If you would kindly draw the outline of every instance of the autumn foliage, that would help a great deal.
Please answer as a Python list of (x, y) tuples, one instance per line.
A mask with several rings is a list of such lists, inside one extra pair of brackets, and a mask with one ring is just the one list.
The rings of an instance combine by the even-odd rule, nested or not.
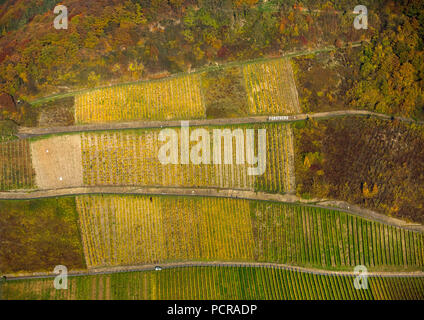
[(396, 121), (392, 121), (358, 118), (345, 118), (315, 122), (311, 120), (303, 127), (296, 130), (296, 167), (297, 191), (299, 195), (343, 200), (382, 212), (386, 214), (420, 222), (424, 222), (424, 188), (424, 176), (422, 168), (424, 167), (424, 128), (420, 125), (403, 123)]

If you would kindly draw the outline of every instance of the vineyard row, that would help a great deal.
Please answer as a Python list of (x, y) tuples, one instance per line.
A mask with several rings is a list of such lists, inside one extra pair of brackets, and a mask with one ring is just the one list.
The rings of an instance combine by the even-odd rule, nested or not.
[[(158, 140), (160, 130), (136, 131), (121, 131), (102, 133), (85, 133), (81, 134), (83, 177), (84, 184), (90, 186), (113, 185), (167, 186), (180, 187), (210, 187), (252, 190), (257, 189), (283, 193), (295, 191), (294, 168), (293, 135), (290, 126), (280, 124), (266, 126), (267, 132), (267, 145), (266, 168), (265, 173), (261, 176), (253, 176), (248, 174), (248, 169), (257, 166), (246, 163), (236, 164), (236, 139), (232, 140), (233, 152), (233, 164), (178, 164), (162, 164), (158, 157), (160, 147), (165, 144)], [(221, 154), (224, 155), (224, 144), (221, 144)], [(175, 130), (181, 140), (181, 133), (179, 129)], [(225, 127), (233, 130), (239, 127)], [(210, 133), (213, 129), (207, 129)]]
[(2, 299), (83, 300), (118, 300), (169, 299), (176, 300), (191, 299), (210, 299), (217, 300), (221, 299), (282, 300), (335, 300), (424, 300), (424, 278), (416, 277), (400, 278), (372, 277), (368, 278), (368, 290), (357, 290), (354, 286), (354, 278), (350, 276), (319, 275), (276, 268), (248, 267), (184, 267), (186, 268), (165, 269), (161, 271), (151, 271), (109, 274), (105, 275), (69, 277), (68, 282), (68, 290), (54, 290), (52, 279), (44, 279), (9, 281), (2, 286)]
[(18, 189), (32, 188), (34, 185), (34, 171), (32, 165), (29, 143), (27, 139), (19, 139), (17, 140), (13, 140), (2, 142), (0, 144), (0, 190), (3, 191)]
[[(123, 121), (147, 119), (153, 120), (188, 119), (206, 118), (206, 110), (204, 96), (208, 93), (202, 92), (201, 85), (204, 73), (196, 73), (158, 81), (144, 82), (96, 89), (75, 95), (75, 123), (94, 123), (114, 121)], [(263, 62), (246, 64), (240, 67), (240, 71), (243, 75), (245, 84), (243, 90), (248, 99), (249, 109), (250, 114), (290, 114), (301, 113), (300, 109), (297, 92), (290, 60), (284, 59), (280, 59)]]
[(91, 195), (93, 196), (78, 196), (76, 200), (80, 219), (80, 225), (86, 262), (89, 268), (125, 265), (150, 264), (186, 261), (248, 261), (271, 262), (331, 269), (349, 270), (358, 265), (365, 265), (373, 270), (421, 270), (424, 264), (424, 238), (423, 234), (367, 220), (343, 212), (312, 207), (226, 198), (200, 198), (180, 197)]

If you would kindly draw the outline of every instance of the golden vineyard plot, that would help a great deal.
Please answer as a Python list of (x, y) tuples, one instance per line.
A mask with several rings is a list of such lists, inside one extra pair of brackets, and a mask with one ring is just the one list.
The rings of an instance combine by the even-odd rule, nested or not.
[[(181, 156), (182, 152), (183, 131), (181, 127), (168, 129), (175, 133), (176, 144), (167, 138), (161, 139), (162, 129), (121, 130), (98, 132), (87, 132), (48, 136), (27, 140), (17, 140), (0, 143), (0, 161), (2, 173), (0, 180), (2, 190), (25, 189), (52, 190), (88, 186), (122, 186), (214, 188), (291, 193), (295, 192), (293, 133), (289, 124), (275, 124), (263, 125), (242, 125), (217, 127), (189, 128), (187, 132), (187, 149), (191, 155), (187, 163), (183, 163)], [(162, 162), (161, 152), (169, 142), (177, 148), (178, 158), (175, 163)], [(191, 134), (198, 130), (208, 137), (208, 143), (202, 144), (203, 136), (194, 141)], [(207, 162), (197, 162), (194, 155), (202, 155), (206, 152), (210, 155)], [(259, 141), (264, 150), (259, 151)]]
[[(204, 199), (164, 198), (141, 196), (86, 196), (77, 198), (77, 207), (80, 214), (80, 223), (83, 236), (84, 250), (88, 267), (147, 264), (169, 261), (212, 260), (231, 260), (236, 257), (242, 260), (253, 260), (253, 240), (251, 228), (249, 221), (249, 201), (234, 202), (227, 199)], [(225, 216), (219, 212), (227, 212)]]
[(358, 265), (365, 265), (374, 270), (421, 270), (424, 264), (424, 239), (423, 234), (380, 223), (374, 222), (339, 211), (311, 207), (259, 201), (223, 198), (207, 198), (187, 197), (95, 195), (91, 196), (80, 196), (76, 199), (85, 256), (88, 268), (109, 267), (189, 261), (246, 261), (271, 262), (310, 267), (349, 270)]
[[(236, 139), (232, 140), (232, 164), (203, 164), (194, 164), (190, 162), (186, 164), (162, 164), (158, 157), (160, 148), (164, 143), (159, 141), (160, 130), (117, 131), (102, 133), (82, 133), (81, 138), (83, 173), (84, 184), (90, 186), (123, 185), (189, 187), (207, 187), (252, 190), (258, 189), (284, 193), (295, 191), (293, 148), (293, 135), (289, 125), (277, 124), (259, 127), (267, 129), (266, 136), (266, 168), (264, 173), (257, 176), (248, 174), (248, 170), (252, 165), (244, 163), (237, 164), (236, 153), (237, 148)], [(221, 129), (237, 130), (241, 128), (246, 136), (247, 127), (226, 127)], [(175, 129), (175, 130), (181, 140), (181, 129)], [(224, 142), (221, 146), (223, 155), (225, 155)], [(212, 135), (213, 128), (205, 129)]]
[(75, 123), (93, 123), (142, 120), (196, 119), (210, 117), (214, 118), (218, 117), (275, 114), (294, 114), (301, 113), (298, 96), (291, 63), (289, 59), (281, 58), (252, 63), (245, 63), (235, 66), (221, 66), (218, 71), (214, 69), (157, 80), (93, 89), (86, 92), (75, 94)]
[(199, 75), (187, 75), (160, 81), (144, 82), (137, 84), (125, 85), (99, 89), (76, 95), (75, 100), (75, 119), (77, 123), (107, 122), (110, 121), (125, 121), (143, 119), (148, 119), (159, 120), (200, 118), (204, 117), (204, 108), (200, 92)]
[(35, 183), (34, 178), (35, 174), (31, 159), (30, 144), (27, 139), (20, 139), (18, 140), (4, 141), (0, 143), (0, 191), (5, 191), (17, 189), (33, 189)]
[(267, 62), (247, 64), (243, 66), (243, 70), (248, 96), (249, 105), (251, 114), (292, 114), (301, 113), (299, 101), (291, 64), (290, 60), (286, 59), (275, 59)]

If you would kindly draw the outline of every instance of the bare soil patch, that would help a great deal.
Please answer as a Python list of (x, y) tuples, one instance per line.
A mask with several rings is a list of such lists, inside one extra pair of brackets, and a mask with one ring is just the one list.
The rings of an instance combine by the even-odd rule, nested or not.
[(34, 168), (36, 175), (36, 185), (41, 189), (49, 189), (64, 188), (82, 186), (83, 182), (81, 151), (81, 142), (80, 135), (66, 135), (47, 138), (31, 142), (31, 150)]

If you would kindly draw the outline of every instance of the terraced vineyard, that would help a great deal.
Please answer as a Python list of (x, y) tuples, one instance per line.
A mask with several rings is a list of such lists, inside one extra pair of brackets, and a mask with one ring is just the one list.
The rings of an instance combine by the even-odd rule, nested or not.
[(424, 237), (422, 233), (413, 232), (354, 216), (344, 212), (312, 207), (287, 205), (277, 203), (255, 202), (252, 220), (258, 260), (289, 263), (294, 264), (320, 266), (328, 268), (353, 267), (357, 265), (366, 265), (374, 269), (384, 268), (386, 266), (393, 268), (406, 268), (410, 267), (420, 269), (424, 264)]
[[(267, 169), (264, 177), (249, 175), (248, 168), (257, 166), (246, 163), (236, 164), (236, 153), (232, 152), (233, 164), (183, 164), (161, 164), (158, 157), (159, 150), (163, 143), (159, 142), (159, 130), (144, 130), (120, 131), (101, 133), (82, 133), (81, 138), (83, 177), (84, 184), (89, 186), (112, 185), (165, 186), (184, 187), (209, 187), (254, 190), (256, 184), (258, 189), (279, 192), (290, 192), (295, 190), (293, 172), (294, 168), (293, 139), (291, 129), (288, 125), (280, 125), (264, 126), (267, 130)], [(231, 127), (227, 126), (219, 129), (246, 129), (246, 127)], [(208, 131), (212, 138), (213, 128), (209, 126)], [(176, 128), (180, 142), (181, 134), (180, 129)], [(233, 150), (236, 150), (236, 142), (233, 138)], [(224, 152), (224, 144), (222, 144), (222, 155)], [(213, 149), (211, 144), (211, 153)]]
[(265, 173), (263, 175), (256, 178), (255, 189), (260, 191), (284, 193), (293, 192), (296, 190), (294, 169), (294, 142), (293, 132), (289, 125), (275, 124), (269, 124), (266, 126), (267, 132), (267, 153), (266, 158), (267, 160)]
[(7, 190), (31, 188), (34, 186), (34, 171), (32, 166), (30, 149), (28, 140), (24, 139), (5, 141), (0, 143), (0, 190)]
[(254, 189), (254, 176), (249, 176), (247, 172), (248, 165), (244, 164), (239, 165), (189, 164), (161, 164), (158, 157), (160, 145), (158, 139), (159, 131), (143, 132), (114, 132), (101, 134), (89, 133), (82, 135), (82, 154), (84, 181), (85, 185), (129, 185), (152, 186), (198, 187), (220, 187), (242, 189)]
[(121, 265), (148, 264), (167, 261), (214, 260), (252, 260), (254, 244), (249, 215), (249, 202), (245, 200), (235, 201), (227, 199), (204, 199), (137, 196), (82, 196), (77, 198), (77, 207), (80, 214), (80, 223), (87, 265), (89, 267)]
[[(223, 72), (233, 70), (228, 74), (239, 74), (240, 84), (234, 87), (232, 83), (225, 84), (207, 85), (200, 83), (207, 81), (209, 73), (215, 71), (204, 71), (194, 74), (187, 74), (166, 79), (115, 86), (95, 89), (75, 95), (75, 123), (93, 123), (138, 120), (147, 119), (151, 120), (194, 119), (206, 117), (206, 105), (213, 104), (212, 108), (222, 109), (217, 113), (211, 110), (211, 117), (219, 117), (220, 114), (236, 116), (267, 114), (292, 114), (301, 113), (291, 62), (287, 59), (274, 59), (263, 62), (244, 63), (240, 66), (224, 66)], [(225, 78), (217, 82), (225, 82)], [(233, 99), (229, 98), (233, 94)]]
[(57, 290), (53, 288), (53, 278), (9, 281), (2, 285), (2, 299), (86, 299), (103, 300), (118, 299), (122, 300), (151, 299), (247, 299), (261, 300), (265, 299), (288, 300), (313, 299), (362, 300), (402, 299), (413, 300), (424, 299), (424, 277), (406, 277), (402, 278), (382, 277), (369, 277), (367, 290), (355, 290), (354, 285), (354, 278), (350, 276), (336, 275), (321, 275), (277, 268), (247, 267), (184, 267), (186, 268), (165, 269), (161, 271), (150, 271), (91, 276), (77, 276), (68, 278), (68, 290)]
[[(276, 310), (253, 303), (257, 310), (235, 310), (260, 300), (424, 300), (424, 42), (424, 0), (395, 1), (371, 0), (355, 6), (348, 1), (218, 0), (80, 1), (0, 0), (0, 300), (30, 299), (51, 300), (168, 300), (162, 308), (153, 307), (160, 318), (212, 314), (224, 315), (270, 313), (287, 315), (287, 308)], [(223, 300), (223, 304), (198, 308), (184, 300)], [(68, 9), (72, 19), (69, 32), (55, 30), (67, 27)], [(224, 300), (237, 300), (243, 303), (226, 304)]]
[(286, 59), (278, 59), (265, 62), (248, 64), (243, 66), (243, 72), (246, 84), (250, 109), (250, 114), (292, 114), (301, 113), (296, 86), (294, 79), (293, 72), (290, 60)]
[(80, 214), (80, 223), (85, 254), (88, 267), (160, 263), (180, 261), (250, 261), (273, 262), (322, 268), (351, 270), (354, 266), (363, 264), (374, 270), (388, 269), (407, 270), (422, 270), (424, 263), (424, 238), (422, 234), (370, 221), (341, 212), (318, 208), (277, 203), (249, 201), (240, 199), (142, 196), (93, 196), (77, 196), (77, 208)]
[(136, 84), (116, 86), (106, 88), (102, 88), (76, 95), (75, 100), (75, 119), (77, 123), (86, 123), (116, 121), (123, 121), (144, 119), (159, 120), (204, 118), (205, 112), (200, 90), (200, 80), (199, 75), (194, 74), (158, 81), (144, 82)]
[[(125, 130), (101, 132), (90, 132), (61, 135), (54, 135), (41, 139), (35, 139), (30, 143), (24, 139), (0, 143), (0, 162), (2, 173), (0, 177), (0, 190), (9, 190), (23, 188), (53, 189), (86, 186), (143, 186), (198, 187), (219, 188), (286, 193), (295, 192), (293, 134), (290, 124), (264, 124), (211, 127), (205, 127), (210, 139), (210, 162), (195, 164), (191, 161), (187, 164), (162, 164), (159, 159), (160, 149), (166, 143), (159, 141), (160, 129)], [(262, 175), (249, 175), (249, 168), (258, 168), (258, 163), (252, 165), (247, 162), (248, 156), (246, 138), (248, 129), (255, 130), (255, 143), (258, 139), (257, 129), (266, 129), (266, 157), (264, 161), (265, 170)], [(231, 144), (226, 145), (226, 138), (221, 139), (221, 164), (214, 164), (214, 130), (228, 131), (235, 136), (239, 133), (242, 139), (240, 145), (237, 138), (232, 137)], [(225, 153), (232, 157), (232, 164), (225, 164)], [(181, 128), (175, 128), (179, 141), (181, 141)], [(237, 152), (241, 152), (244, 161), (238, 163)], [(196, 147), (196, 142), (190, 142), (190, 148)], [(257, 145), (253, 157), (257, 157)], [(178, 162), (180, 162), (180, 150), (178, 150)]]

